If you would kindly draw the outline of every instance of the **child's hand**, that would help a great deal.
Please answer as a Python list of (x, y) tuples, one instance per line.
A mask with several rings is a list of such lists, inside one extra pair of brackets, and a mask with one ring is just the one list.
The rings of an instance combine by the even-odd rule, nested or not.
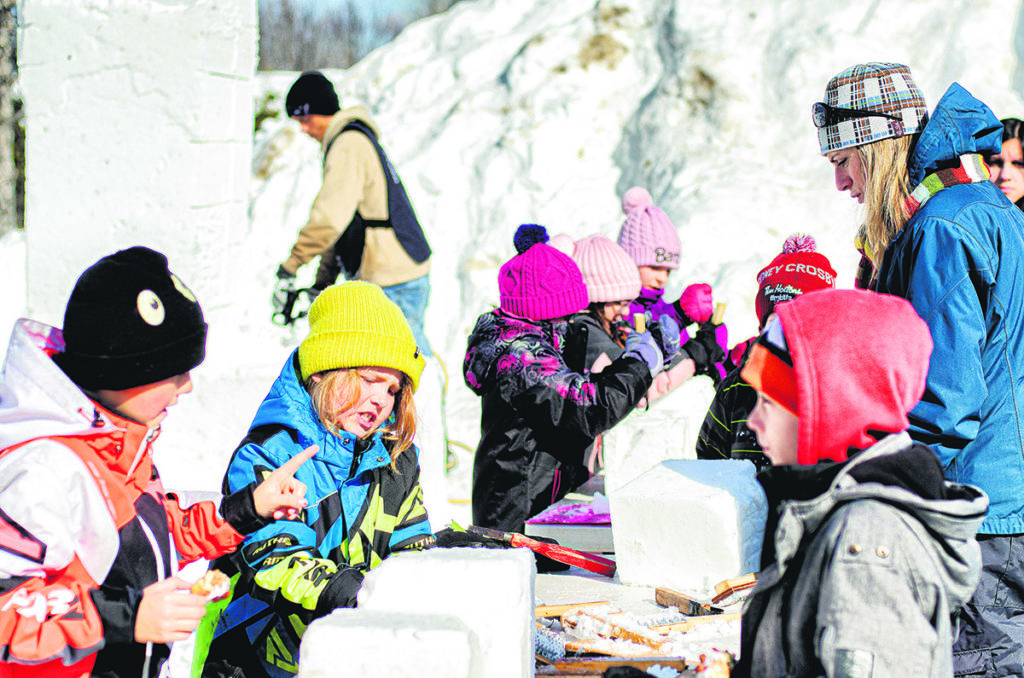
[(662, 350), (650, 332), (631, 332), (626, 338), (624, 351), (621, 357), (631, 357), (639, 359), (647, 365), (652, 376), (657, 374), (663, 369), (664, 361)]
[(259, 515), (266, 518), (282, 519), (280, 518), (294, 519), (307, 504), (305, 497), (306, 486), (293, 477), (301, 465), (314, 456), (319, 449), (317, 445), (311, 445), (276, 469), (261, 483), (253, 490), (253, 497), (256, 510)]
[(662, 352), (665, 364), (669, 363), (676, 355), (680, 351), (681, 331), (679, 325), (671, 316), (666, 314), (661, 316), (658, 322), (651, 327), (651, 333), (657, 342)]
[(206, 601), (204, 597), (189, 592), (190, 584), (178, 576), (153, 583), (143, 589), (143, 596), (137, 612), (134, 633), (136, 642), (141, 643), (153, 642), (166, 643), (186, 639), (198, 626), (206, 611)]
[(712, 317), (714, 309), (711, 285), (704, 283), (696, 283), (685, 288), (676, 304), (680, 312), (696, 324), (702, 325)]
[(682, 349), (694, 362), (696, 374), (709, 376), (717, 384), (722, 375), (715, 364), (725, 358), (725, 352), (719, 343), (717, 329), (722, 326), (713, 324), (709, 322), (701, 326), (695, 337), (684, 344)]

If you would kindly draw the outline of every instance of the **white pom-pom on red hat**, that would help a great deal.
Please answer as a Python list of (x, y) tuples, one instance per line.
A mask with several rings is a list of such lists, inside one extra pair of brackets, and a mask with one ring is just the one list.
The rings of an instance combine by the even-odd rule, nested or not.
[(783, 246), (782, 253), (787, 254), (801, 252), (817, 252), (816, 241), (812, 235), (801, 233), (796, 233), (789, 236), (785, 241)]
[(622, 198), (622, 209), (625, 214), (629, 214), (632, 210), (642, 209), (653, 205), (653, 200), (649, 192), (645, 189), (641, 187), (633, 187), (626, 191)]

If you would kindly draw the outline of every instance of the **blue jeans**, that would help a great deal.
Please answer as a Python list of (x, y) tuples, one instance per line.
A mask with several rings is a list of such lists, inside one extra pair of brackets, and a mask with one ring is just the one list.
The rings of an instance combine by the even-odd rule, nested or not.
[(433, 352), (424, 332), (424, 319), (430, 291), (429, 275), (425, 275), (407, 282), (381, 288), (385, 295), (401, 309), (411, 328), (418, 347), (425, 356), (432, 356)]

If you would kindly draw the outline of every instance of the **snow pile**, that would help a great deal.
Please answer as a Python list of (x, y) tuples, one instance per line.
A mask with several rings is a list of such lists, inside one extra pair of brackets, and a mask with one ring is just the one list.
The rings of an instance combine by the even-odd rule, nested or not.
[[(725, 317), (734, 343), (755, 333), (756, 273), (778, 252), (785, 237), (796, 230), (812, 233), (839, 273), (839, 286), (851, 286), (857, 256), (852, 247), (857, 205), (834, 190), (831, 168), (820, 156), (808, 111), (830, 76), (850, 64), (870, 60), (907, 61), (932, 105), (955, 78), (1004, 116), (1024, 112), (1012, 86), (1015, 13), (1001, 3), (951, 2), (939, 13), (927, 0), (839, 5), (803, 0), (776, 0), (753, 5), (745, 0), (705, 4), (686, 1), (637, 0), (541, 2), (537, 0), (479, 0), (460, 3), (444, 15), (419, 22), (348, 71), (329, 71), (344, 105), (365, 102), (381, 125), (383, 142), (401, 174), (433, 248), (432, 296), (426, 331), (448, 370), (447, 425), (450, 438), (473, 449), (479, 437), (479, 400), (463, 385), (460, 370), (466, 339), (478, 315), (497, 304), (496, 270), (514, 254), (510, 238), (519, 222), (537, 222), (576, 238), (599, 232), (614, 238), (623, 219), (619, 198), (631, 185), (645, 186), (678, 227), (683, 244), (683, 264), (670, 281), (670, 296), (692, 282), (707, 281), (728, 306)], [(258, 147), (284, 146), (267, 164), (281, 168), (254, 184), (253, 237), (266, 244), (267, 291), (271, 271), (285, 255), (317, 187), (320, 167), (317, 144), (299, 136), (291, 122), (275, 121), (257, 140)], [(689, 455), (712, 389), (701, 376), (678, 397), (637, 420), (618, 447), (655, 454), (643, 464)], [(468, 498), (470, 454), (454, 446), (461, 458), (448, 494)], [(272, 91), (282, 100), (296, 74), (278, 73), (261, 78), (257, 100)], [(990, 56), (970, 60), (957, 57), (969, 40), (990, 46)], [(671, 409), (672, 425), (650, 415)]]
[(301, 663), (298, 674), (300, 678), (333, 678), (339, 675), (339, 666), (344, 665), (344, 674), (356, 676), (374, 676), (378, 678), (407, 678), (412, 675), (454, 678), (478, 678), (471, 671), (475, 649), (473, 633), (455, 617), (436, 614), (413, 614), (406, 612), (380, 612), (357, 609), (340, 609), (323, 618), (312, 622), (303, 636), (301, 646)]

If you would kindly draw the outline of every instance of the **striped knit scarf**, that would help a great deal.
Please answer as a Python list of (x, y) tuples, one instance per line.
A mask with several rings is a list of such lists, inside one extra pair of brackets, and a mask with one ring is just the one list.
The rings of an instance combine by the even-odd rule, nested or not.
[(943, 189), (955, 185), (988, 181), (990, 177), (990, 170), (979, 154), (965, 154), (960, 156), (958, 166), (946, 169), (942, 169), (927, 175), (906, 200), (906, 205), (908, 212), (908, 218), (913, 216), (931, 197)]
[(864, 226), (861, 226), (854, 241), (854, 245), (861, 256), (856, 269), (854, 284), (855, 288), (860, 289), (875, 291), (877, 286), (877, 270), (867, 253), (867, 238)]

